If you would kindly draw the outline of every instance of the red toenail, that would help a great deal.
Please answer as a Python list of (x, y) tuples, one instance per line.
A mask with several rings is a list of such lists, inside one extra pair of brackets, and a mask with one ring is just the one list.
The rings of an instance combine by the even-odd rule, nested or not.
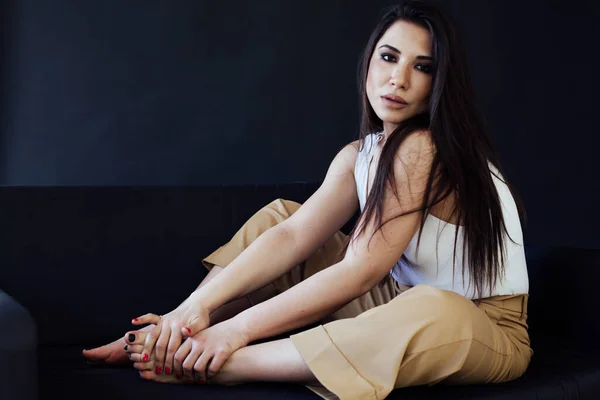
[(162, 370), (161, 367), (156, 367), (155, 372), (157, 374), (161, 374)]
[(171, 373), (171, 369), (169, 367), (165, 367), (165, 372), (166, 374), (170, 374)]

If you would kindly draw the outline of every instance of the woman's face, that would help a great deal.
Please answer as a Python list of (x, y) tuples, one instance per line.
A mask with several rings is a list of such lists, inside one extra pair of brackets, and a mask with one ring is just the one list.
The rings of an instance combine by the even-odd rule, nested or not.
[(384, 131), (387, 136), (403, 121), (413, 116), (427, 111), (432, 84), (432, 77), (430, 73), (432, 69), (431, 38), (428, 30), (410, 22), (402, 21), (397, 21), (387, 30), (376, 45), (370, 61), (366, 85), (367, 97), (375, 113), (383, 122)]

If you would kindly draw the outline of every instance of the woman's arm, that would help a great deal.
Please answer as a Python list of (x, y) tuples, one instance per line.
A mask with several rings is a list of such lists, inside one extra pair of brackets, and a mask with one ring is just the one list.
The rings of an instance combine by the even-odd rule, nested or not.
[[(365, 272), (350, 263), (342, 261), (319, 272), (282, 293), (239, 314), (233, 319), (241, 328), (249, 342), (274, 336), (315, 322), (336, 311), (354, 299), (370, 290), (374, 276), (366, 276)], [(382, 268), (376, 275), (383, 277), (390, 268)]]
[[(272, 337), (319, 320), (370, 290), (393, 266), (401, 256), (417, 231), (423, 212), (419, 211), (406, 214), (406, 211), (420, 209), (432, 159), (431, 143), (426, 135), (415, 134), (408, 137), (399, 150), (394, 163), (395, 184), (397, 192), (386, 188), (383, 198), (383, 226), (379, 227), (376, 218), (370, 218), (364, 225), (365, 229), (351, 241), (343, 260), (315, 274), (282, 293), (198, 334), (196, 350), (190, 351), (193, 346), (188, 342), (184, 343), (181, 357), (185, 357), (182, 367), (188, 370), (205, 371), (210, 359), (209, 375), (217, 373), (220, 368), (235, 351), (258, 339)], [(312, 229), (316, 223), (308, 214), (300, 220), (309, 222), (303, 226), (307, 237), (313, 234)], [(238, 264), (237, 270), (242, 272), (242, 266)], [(232, 272), (227, 278), (235, 277)], [(219, 274), (212, 283), (223, 274)]]
[[(308, 325), (330, 315), (351, 301), (369, 291), (388, 273), (404, 251), (417, 230), (422, 212), (417, 212), (391, 221), (382, 228), (384, 236), (380, 230), (373, 238), (368, 251), (367, 246), (373, 228), (373, 224), (357, 240), (355, 244), (351, 244), (343, 260), (315, 274), (273, 298), (254, 306), (233, 317), (232, 321), (250, 342), (263, 338), (267, 338)], [(382, 236), (389, 239), (391, 234), (395, 243), (391, 243)]]
[(343, 147), (333, 160), (321, 186), (296, 212), (284, 221), (266, 231), (261, 235), (222, 271), (203, 287), (196, 290), (190, 297), (191, 302), (201, 305), (211, 312), (229, 301), (252, 292), (272, 282), (305, 260), (321, 246), (351, 218), (358, 209), (358, 203), (353, 171), (357, 153), (355, 142)]
[(330, 314), (368, 291), (388, 273), (404, 252), (417, 231), (423, 212), (420, 211), (397, 217), (407, 211), (419, 208), (431, 165), (433, 155), (431, 143), (426, 135), (411, 135), (399, 150), (394, 164), (395, 182), (399, 194), (397, 198), (388, 187), (384, 196), (382, 221), (388, 221), (378, 230), (373, 218), (367, 222), (365, 231), (351, 243), (342, 261), (312, 276), (277, 296), (242, 312), (232, 319), (250, 341), (271, 337), (315, 322)]

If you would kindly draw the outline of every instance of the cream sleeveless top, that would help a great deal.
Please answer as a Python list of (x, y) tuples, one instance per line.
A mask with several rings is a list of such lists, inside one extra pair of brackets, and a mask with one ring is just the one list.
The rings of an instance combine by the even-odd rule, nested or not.
[[(441, 289), (450, 290), (471, 299), (475, 296), (468, 269), (465, 269), (463, 282), (463, 266), (467, 262), (462, 252), (463, 238), (462, 227), (443, 221), (428, 213), (425, 222), (418, 252), (417, 248), (418, 230), (403, 255), (390, 272), (393, 278), (401, 285), (414, 286), (420, 284), (428, 284)], [(491, 296), (528, 293), (529, 285), (523, 241), (523, 235), (517, 208), (514, 200), (506, 184), (492, 174), (501, 202), (504, 219), (510, 238), (504, 233), (505, 251), (505, 276), (499, 280), (491, 292)], [(382, 138), (380, 134), (372, 134), (365, 137), (365, 142), (357, 157), (354, 172), (361, 212), (365, 209), (367, 184), (369, 167), (378, 148), (376, 144)], [(459, 232), (456, 245), (456, 265), (453, 273), (454, 238), (457, 228)], [(499, 175), (493, 164), (489, 164), (490, 170)], [(484, 286), (484, 295), (490, 294), (489, 288)]]

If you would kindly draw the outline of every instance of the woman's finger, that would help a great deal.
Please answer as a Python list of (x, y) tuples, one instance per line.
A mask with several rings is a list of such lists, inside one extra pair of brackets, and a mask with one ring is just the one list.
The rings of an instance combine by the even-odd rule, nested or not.
[(184, 326), (180, 329), (181, 333), (184, 337), (190, 337), (194, 336), (201, 331), (207, 327), (207, 323), (199, 316), (196, 316), (190, 320), (188, 324)]
[(194, 366), (194, 374), (197, 382), (201, 384), (205, 383), (207, 378), (206, 373), (208, 364), (213, 356), (212, 352), (205, 349), (197, 360)]
[(142, 362), (146, 362), (150, 360), (150, 356), (160, 335), (163, 326), (159, 323), (148, 333), (145, 339), (142, 354)]
[(184, 374), (183, 367), (183, 363), (192, 350), (192, 340), (185, 340), (181, 345), (175, 353), (174, 358), (173, 368), (175, 375), (178, 379), (182, 378)]
[(164, 363), (164, 370), (165, 374), (169, 375), (173, 371), (174, 359), (175, 354), (181, 345), (182, 343), (182, 336), (180, 330), (174, 328), (171, 332), (171, 336), (167, 348), (166, 357)]
[(161, 318), (161, 317), (157, 315), (152, 313), (149, 313), (142, 316), (133, 319), (132, 322), (133, 325), (158, 324)]
[(161, 374), (164, 369), (164, 362), (168, 345), (170, 340), (171, 333), (171, 329), (169, 324), (163, 324), (161, 332), (154, 349), (156, 358), (155, 371), (156, 374)]
[(182, 364), (183, 374), (184, 378), (188, 380), (194, 380), (194, 366), (196, 362), (200, 356), (202, 354), (203, 350), (202, 346), (193, 343), (192, 348), (190, 352), (185, 359)]
[(231, 354), (225, 351), (217, 351), (211, 361), (207, 369), (207, 377), (206, 382), (213, 378), (217, 374), (224, 364), (229, 358)]

